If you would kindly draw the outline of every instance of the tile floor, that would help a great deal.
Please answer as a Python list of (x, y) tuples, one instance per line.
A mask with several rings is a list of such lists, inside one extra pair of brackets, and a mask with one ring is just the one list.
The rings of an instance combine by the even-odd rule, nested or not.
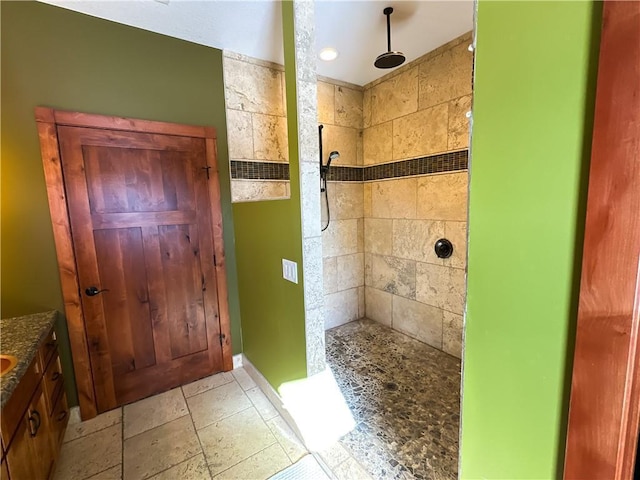
[[(135, 480), (266, 479), (304, 457), (308, 452), (287, 425), (278, 412), (243, 369), (237, 369), (232, 372), (221, 373), (117, 409), (106, 413), (86, 422), (80, 422), (79, 418), (71, 418), (65, 437), (54, 480)], [(354, 461), (345, 457), (341, 463)], [(349, 463), (343, 469), (352, 468)]]
[[(244, 369), (240, 368), (231, 372), (221, 373), (103, 414), (84, 423), (72, 415), (53, 480), (196, 480), (205, 479), (264, 480), (288, 467), (309, 453)], [(340, 480), (435, 479), (455, 479), (457, 474), (460, 368), (459, 360), (370, 320), (361, 320), (326, 331), (327, 360), (358, 425), (355, 429), (325, 451), (317, 452), (328, 472), (328, 478)]]
[(460, 402), (460, 360), (380, 324), (364, 319), (326, 331), (327, 360), (357, 424), (356, 428), (338, 442), (376, 479), (457, 479), (459, 414)]

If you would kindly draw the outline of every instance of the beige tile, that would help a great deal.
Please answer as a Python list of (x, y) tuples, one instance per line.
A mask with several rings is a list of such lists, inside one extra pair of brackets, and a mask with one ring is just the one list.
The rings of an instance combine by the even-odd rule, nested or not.
[(372, 274), (373, 262), (373, 258), (376, 254), (366, 253), (364, 254), (365, 260), (365, 286), (371, 286), (372, 284)]
[(443, 328), (443, 350), (448, 353), (460, 359), (462, 355), (463, 316), (444, 311)]
[(473, 53), (468, 51), (468, 43), (464, 42), (420, 64), (419, 69), (419, 106), (421, 110), (471, 93)]
[[(64, 436), (64, 442), (68, 442), (87, 435), (91, 434), (122, 422), (122, 410), (120, 407), (101, 414), (87, 421), (81, 422), (79, 416), (73, 424), (71, 418), (70, 420)], [(79, 414), (79, 409), (77, 410)]]
[(363, 165), (370, 165), (388, 162), (392, 161), (393, 149), (393, 126), (392, 122), (387, 122), (382, 124), (374, 126), (364, 129), (363, 134)]
[(81, 437), (63, 444), (57, 464), (55, 475), (55, 480), (82, 480), (110, 469), (122, 463), (122, 424), (119, 423), (93, 433), (87, 434)]
[(372, 183), (363, 183), (363, 209), (364, 217), (371, 217), (372, 213), (372, 201), (371, 203), (372, 195)]
[(337, 466), (346, 460), (350, 458), (349, 454), (339, 442), (336, 442), (328, 447), (322, 450), (317, 452), (328, 467), (331, 469)]
[(373, 86), (371, 96), (372, 124), (375, 125), (418, 111), (418, 68), (417, 66)]
[(324, 309), (325, 329), (329, 329), (359, 319), (359, 300), (357, 287), (352, 289), (344, 290), (331, 294), (325, 295), (324, 300)]
[(227, 417), (247, 408), (251, 407), (251, 402), (242, 389), (236, 382), (232, 382), (194, 396), (188, 398), (187, 401), (196, 429), (200, 429), (221, 419)]
[(290, 459), (294, 464), (296, 462), (308, 453), (308, 452), (302, 443), (282, 417), (279, 416), (267, 422), (269, 428)]
[(453, 253), (448, 259), (444, 259), (443, 263), (444, 265), (463, 269), (466, 268), (467, 233), (467, 222), (444, 222), (445, 237), (450, 240), (453, 246)]
[(332, 220), (329, 226), (322, 234), (323, 257), (327, 257), (358, 253), (358, 220), (354, 219), (348, 219), (346, 220)]
[[(358, 317), (363, 319), (366, 315), (365, 293), (365, 288), (365, 286), (358, 287)], [(363, 278), (364, 280), (364, 276), (363, 274)]]
[(393, 250), (393, 220), (389, 219), (365, 218), (364, 223), (365, 234), (364, 245), (365, 252), (369, 253), (373, 253), (381, 255), (391, 255)]
[(368, 87), (363, 93), (363, 128), (369, 128), (372, 124), (372, 120), (371, 122), (372, 117), (371, 100), (372, 89)]
[(407, 159), (440, 153), (447, 150), (448, 134), (448, 107), (445, 103), (412, 114), (393, 121), (393, 160)]
[(231, 373), (231, 372), (221, 372), (182, 386), (182, 389), (185, 397), (190, 397), (220, 386), (235, 381)]
[(393, 328), (410, 336), (441, 350), (442, 348), (443, 320), (443, 311), (439, 308), (424, 304), (413, 300), (409, 300), (398, 296), (393, 296)]
[(364, 131), (361, 129), (358, 130), (356, 149), (357, 165), (361, 166), (364, 165), (364, 156), (363, 143)]
[(267, 479), (292, 464), (280, 445), (275, 444), (241, 462), (227, 470), (215, 476), (215, 480), (230, 480)]
[(122, 465), (120, 464), (109, 469), (92, 476), (86, 480), (122, 480)]
[(371, 274), (371, 286), (384, 291), (412, 299), (416, 299), (416, 262), (411, 260), (406, 260), (388, 256), (372, 255)]
[(438, 258), (434, 249), (434, 245), (438, 239), (445, 237), (445, 227), (442, 221), (403, 219), (393, 220), (393, 256), (401, 258), (410, 259), (422, 262), (442, 264), (442, 259)]
[(318, 122), (324, 124), (335, 124), (335, 86), (330, 83), (319, 81), (317, 82), (318, 100), (317, 98), (318, 117)]
[(340, 86), (337, 86), (335, 90), (335, 123), (339, 125), (357, 128), (362, 128), (363, 118), (363, 92), (358, 90), (353, 89)]
[(364, 253), (364, 218), (361, 218), (357, 219), (357, 252), (360, 253)]
[(237, 368), (232, 371), (233, 376), (243, 390), (246, 391), (251, 389), (257, 386), (255, 382), (251, 377), (246, 371), (243, 367)]
[(365, 298), (366, 308), (365, 306), (366, 317), (389, 327), (392, 325), (392, 299), (393, 295), (387, 292), (379, 290), (368, 285), (365, 289)]
[(463, 314), (465, 294), (465, 270), (432, 264), (422, 263), (418, 263), (416, 269), (416, 300), (420, 302), (440, 308), (460, 315)]
[(232, 159), (254, 159), (252, 120), (251, 113), (240, 111), (227, 109), (227, 132), (229, 156)]
[(251, 402), (256, 409), (260, 415), (265, 421), (273, 418), (279, 415), (277, 410), (274, 406), (260, 389), (258, 386), (254, 388), (246, 391), (246, 395), (250, 398)]
[(418, 179), (414, 177), (395, 180), (389, 180), (372, 183), (372, 216), (379, 218), (416, 218), (417, 196), (416, 190)]
[(261, 201), (287, 198), (290, 196), (288, 191), (289, 181), (242, 180), (231, 180), (232, 200), (234, 202)]
[(352, 182), (333, 182), (328, 185), (329, 202), (331, 213), (331, 218), (336, 220), (345, 219), (359, 218), (363, 217), (363, 184)]
[(337, 292), (339, 288), (337, 273), (337, 257), (324, 257), (323, 260), (323, 291), (325, 295)]
[(471, 94), (448, 102), (448, 150), (455, 150), (469, 147), (469, 138), (470, 134), (469, 127), (469, 119), (466, 114), (471, 110)]
[(200, 453), (201, 449), (190, 416), (185, 416), (128, 439), (124, 443), (124, 480), (135, 480), (148, 478), (180, 463)]
[(330, 152), (337, 151), (340, 153), (340, 157), (332, 162), (332, 166), (357, 165), (357, 144), (359, 131), (355, 128), (331, 125), (325, 125), (323, 129), (323, 163), (327, 161)]
[(365, 469), (354, 459), (351, 457), (332, 469), (332, 470), (338, 480), (374, 480)]
[(364, 253), (355, 253), (357, 254), (347, 255), (337, 257), (337, 276), (336, 280), (340, 290), (344, 290), (364, 285)]
[(288, 143), (286, 118), (272, 115), (253, 114), (252, 118), (253, 134), (254, 158), (258, 160), (264, 160), (282, 162), (288, 162)]
[(141, 433), (189, 414), (186, 403), (181, 388), (177, 388), (139, 401), (128, 405), (124, 406), (124, 439), (130, 438)]
[(193, 457), (152, 477), (150, 480), (210, 480), (211, 478), (208, 467), (203, 454), (201, 453)]
[(197, 432), (198, 433), (207, 462), (213, 475), (222, 472), (277, 442), (275, 438), (256, 410), (252, 407), (219, 421)]
[(228, 58), (224, 58), (223, 66), (224, 70), (225, 94), (226, 107), (230, 109), (261, 113), (269, 113), (275, 115), (284, 115), (283, 72), (274, 69), (256, 65), (242, 61)]
[(466, 171), (457, 173), (433, 175), (417, 178), (417, 218), (437, 220), (462, 221), (466, 221), (467, 213), (468, 173)]

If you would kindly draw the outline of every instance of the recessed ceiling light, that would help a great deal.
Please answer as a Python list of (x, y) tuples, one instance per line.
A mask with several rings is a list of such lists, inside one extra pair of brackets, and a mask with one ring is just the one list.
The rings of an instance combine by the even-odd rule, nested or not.
[(331, 61), (336, 59), (338, 55), (338, 53), (336, 49), (332, 47), (328, 47), (324, 48), (320, 51), (319, 56), (322, 60), (327, 61)]

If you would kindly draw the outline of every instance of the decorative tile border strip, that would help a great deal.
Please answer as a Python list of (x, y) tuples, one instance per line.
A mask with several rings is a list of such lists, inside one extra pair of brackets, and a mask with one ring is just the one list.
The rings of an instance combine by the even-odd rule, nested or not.
[(290, 180), (289, 163), (263, 162), (247, 161), (235, 160), (231, 160), (231, 179), (238, 179), (273, 180)]
[[(464, 170), (468, 168), (468, 149), (458, 151), (376, 165), (363, 167), (359, 166), (342, 166), (334, 165), (329, 171), (328, 181), (358, 182), (379, 180), (409, 176), (448, 172)], [(231, 160), (231, 179), (282, 180), (289, 180), (289, 165), (285, 163), (261, 162)]]
[(461, 151), (450, 152), (407, 160), (398, 161), (390, 163), (364, 167), (363, 181), (381, 180), (383, 179), (455, 171), (468, 169), (468, 150), (459, 150)]

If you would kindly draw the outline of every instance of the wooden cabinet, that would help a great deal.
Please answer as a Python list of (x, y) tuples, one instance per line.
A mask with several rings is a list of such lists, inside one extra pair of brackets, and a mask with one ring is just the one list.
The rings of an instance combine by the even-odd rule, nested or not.
[(45, 480), (51, 477), (69, 416), (61, 369), (54, 336), (50, 335), (40, 348), (36, 357), (2, 411), (2, 443), (6, 446), (5, 457), (2, 464), (2, 480)]

